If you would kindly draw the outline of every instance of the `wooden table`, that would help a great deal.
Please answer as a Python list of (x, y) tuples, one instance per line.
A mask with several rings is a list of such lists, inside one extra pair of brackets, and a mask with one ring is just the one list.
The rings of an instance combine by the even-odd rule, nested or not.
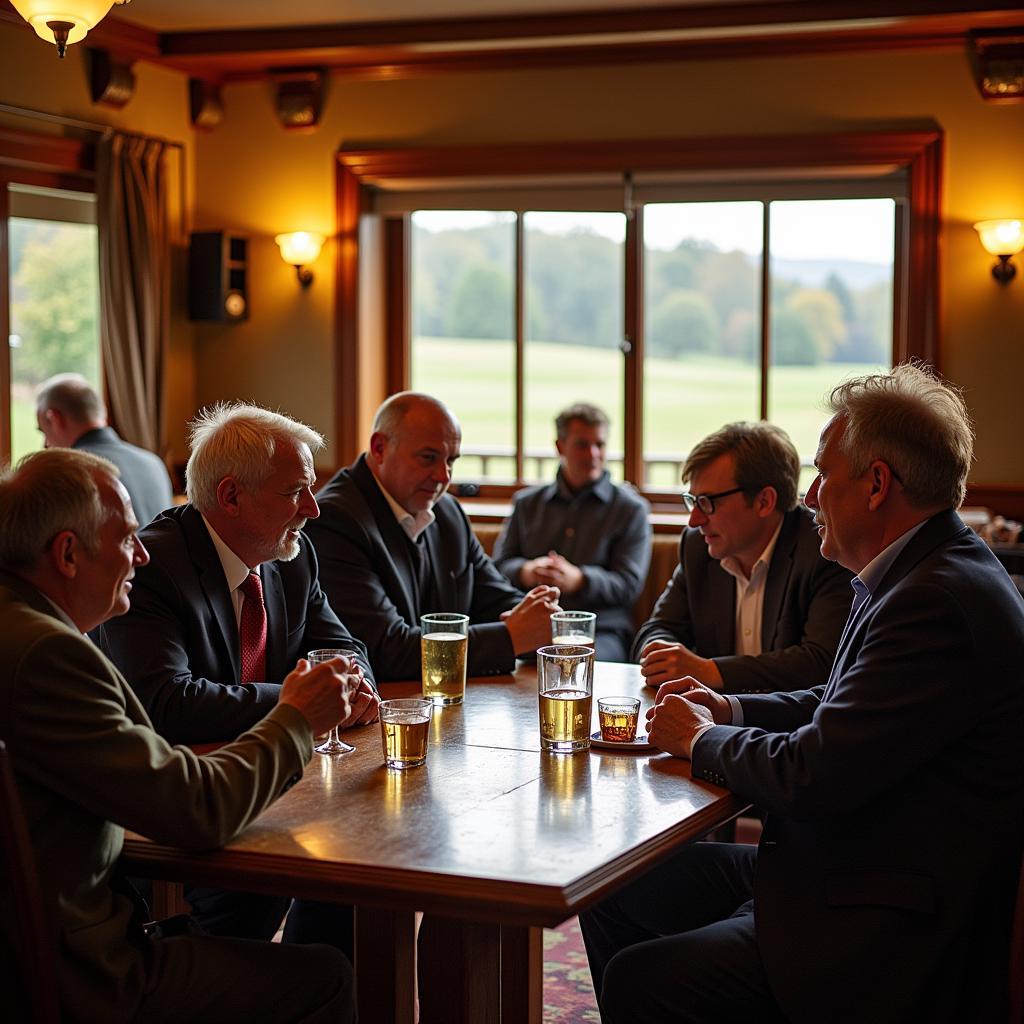
[[(744, 805), (727, 791), (690, 778), (689, 762), (661, 754), (591, 751), (569, 756), (540, 752), (535, 667), (522, 665), (514, 675), (472, 679), (463, 705), (435, 710), (426, 766), (401, 772), (385, 770), (378, 726), (347, 731), (358, 752), (336, 759), (315, 755), (300, 782), (225, 849), (198, 855), (129, 835), (124, 852), (132, 873), (159, 878), (355, 904), (359, 1017), (370, 1024), (406, 1024), (414, 1020), (415, 911), (428, 912), (430, 940), (421, 943), (421, 1022), (486, 1024), (542, 1021), (542, 928), (557, 925), (741, 811)], [(595, 673), (594, 723), (598, 695), (637, 694), (649, 707), (653, 693), (642, 689), (637, 666), (598, 663)], [(384, 697), (416, 694), (419, 684), (383, 684)]]

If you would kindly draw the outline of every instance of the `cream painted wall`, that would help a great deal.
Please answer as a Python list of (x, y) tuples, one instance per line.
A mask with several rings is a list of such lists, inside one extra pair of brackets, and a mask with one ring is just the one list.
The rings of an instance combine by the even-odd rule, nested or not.
[[(242, 228), (256, 235), (252, 319), (246, 326), (200, 332), (196, 390), (200, 401), (234, 391), (279, 404), (330, 432), (333, 283), (328, 253), (317, 262), (318, 279), (309, 293), (301, 294), (274, 255), (270, 236), (281, 229), (305, 227), (329, 231), (334, 217), (333, 154), (337, 148), (692, 135), (905, 129), (937, 122), (946, 133), (945, 206), (948, 221), (942, 245), (942, 370), (966, 390), (979, 428), (976, 482), (1024, 484), (1018, 392), (1024, 376), (1024, 279), (1000, 289), (987, 273), (990, 262), (970, 225), (980, 218), (1024, 212), (1024, 104), (986, 105), (977, 94), (963, 53), (932, 52), (752, 60), (447, 75), (388, 81), (330, 80), (323, 121), (314, 135), (290, 136), (275, 123), (268, 86), (248, 83), (225, 89), (225, 122), (197, 144), (197, 225)], [(380, 394), (380, 378), (365, 381), (361, 410)]]
[[(184, 300), (187, 247), (187, 211), (191, 207), (194, 178), (192, 132), (188, 114), (187, 79), (180, 74), (140, 63), (135, 66), (137, 85), (131, 101), (120, 111), (91, 103), (83, 45), (70, 46), (64, 61), (58, 59), (55, 48), (46, 46), (30, 29), (0, 22), (0, 102), (110, 126), (185, 143), (184, 152), (170, 152), (168, 169), (175, 183), (171, 198), (173, 231), (180, 236), (175, 243), (170, 342), (167, 357), (165, 422), (171, 451), (178, 459), (185, 450), (185, 423), (195, 409), (195, 380), (193, 328), (187, 317)], [(41, 134), (75, 132), (38, 120), (0, 113), (0, 126)], [(186, 219), (182, 232), (178, 176), (184, 170)]]

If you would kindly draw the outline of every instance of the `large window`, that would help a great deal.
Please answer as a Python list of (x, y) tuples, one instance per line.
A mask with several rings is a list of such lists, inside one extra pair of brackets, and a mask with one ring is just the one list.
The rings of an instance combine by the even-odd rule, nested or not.
[[(562, 407), (583, 399), (605, 407), (613, 421), (608, 450), (613, 473), (655, 496), (679, 491), (679, 468), (695, 441), (729, 420), (766, 418), (787, 429), (808, 466), (813, 456), (828, 390), (847, 377), (915, 356), (935, 361), (935, 333), (939, 136), (934, 134), (662, 144), (587, 146), (552, 156), (539, 148), (358, 154), (342, 158), (342, 181), (374, 180), (360, 213), (409, 223), (408, 232), (387, 231), (408, 271), (406, 297), (390, 295), (391, 350), (407, 368), (391, 382), (437, 393), (452, 405), (463, 424), (463, 454), (457, 479), (495, 492), (550, 477), (554, 463), (553, 418)], [(726, 175), (708, 169), (736, 163)], [(626, 172), (608, 173), (618, 160)]]

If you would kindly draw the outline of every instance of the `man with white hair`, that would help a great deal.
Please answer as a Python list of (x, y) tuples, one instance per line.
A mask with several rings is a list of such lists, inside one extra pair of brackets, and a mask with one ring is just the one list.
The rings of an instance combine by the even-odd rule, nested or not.
[(102, 399), (83, 376), (73, 373), (57, 374), (43, 382), (36, 391), (37, 424), (47, 447), (68, 447), (91, 452), (107, 459), (119, 468), (121, 482), (127, 490), (140, 523), (144, 525), (173, 503), (171, 484), (164, 462), (154, 453), (124, 441), (107, 422), (107, 411)]
[[(261, 722), (225, 748), (203, 756), (169, 744), (154, 731), (143, 707), (118, 671), (82, 633), (128, 610), (134, 576), (149, 560), (128, 495), (113, 464), (90, 454), (60, 448), (26, 455), (16, 470), (0, 472), (0, 734), (10, 752), (38, 871), (47, 934), (52, 936), (62, 1020), (162, 1020), (186, 1022), (245, 1020), (339, 1023), (354, 1017), (351, 967), (334, 948), (292, 946), (145, 930), (146, 908), (117, 872), (125, 828), (186, 849), (208, 849), (228, 842), (296, 781), (311, 756), (313, 735), (334, 725), (347, 712), (340, 664), (300, 665), (285, 677), (276, 705)], [(9, 890), (0, 901), (0, 986), (9, 1020), (28, 1019), (12, 953), (16, 925)]]
[[(96, 640), (121, 670), (143, 702), (158, 731), (173, 742), (195, 744), (230, 740), (262, 719), (277, 703), (282, 678), (312, 649), (329, 648), (347, 651), (342, 665), (356, 687), (344, 727), (376, 721), (378, 701), (364, 645), (352, 637), (332, 609), (319, 585), (317, 559), (302, 527), (319, 514), (314, 496), (313, 452), (323, 447), (323, 437), (307, 426), (278, 413), (242, 403), (222, 403), (202, 412), (190, 426), (191, 454), (186, 468), (188, 504), (162, 513), (141, 535), (152, 559), (137, 575), (131, 612), (99, 629)], [(190, 889), (186, 894), (204, 927), (215, 933), (261, 938), (273, 936), (288, 903), (271, 897)], [(335, 907), (297, 903), (286, 927), (285, 938), (303, 942), (309, 931), (350, 951), (351, 913), (347, 913), (343, 938), (335, 936), (334, 925), (307, 924), (307, 915), (334, 917)]]

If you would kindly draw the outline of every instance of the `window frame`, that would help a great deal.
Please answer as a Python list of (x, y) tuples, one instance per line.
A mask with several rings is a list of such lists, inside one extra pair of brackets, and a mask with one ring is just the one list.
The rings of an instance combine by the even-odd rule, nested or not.
[(11, 358), (8, 340), (11, 332), (9, 280), (10, 271), (9, 250), (9, 184), (21, 184), (88, 193), (95, 193), (95, 168), (96, 148), (95, 143), (62, 137), (38, 135), (0, 126), (0, 343), (0, 462), (9, 462), (11, 455)]
[[(906, 198), (896, 219), (892, 362), (917, 358), (939, 367), (939, 254), (944, 135), (937, 129), (924, 131), (617, 141), (558, 144), (506, 144), (494, 146), (342, 151), (336, 155), (339, 238), (336, 387), (341, 394), (344, 382), (360, 379), (360, 234), (374, 220), (381, 222), (385, 294), (384, 330), (387, 365), (385, 384), (389, 394), (410, 386), (411, 326), (409, 256), (410, 215), (386, 216), (373, 212), (374, 192), (388, 191), (404, 181), (505, 181), (532, 176), (552, 177), (589, 174), (663, 172), (698, 175), (805, 173), (810, 169), (827, 178), (880, 177), (900, 170), (905, 177)], [(642, 206), (626, 213), (624, 335), (625, 342), (624, 478), (636, 482), (643, 479), (643, 295)], [(335, 411), (336, 433), (343, 456), (353, 457), (360, 449), (358, 408), (342, 402)], [(522, 481), (522, 394), (517, 399), (516, 448), (517, 475)], [(479, 492), (490, 497), (508, 497), (524, 484), (483, 484)], [(647, 489), (644, 493), (654, 502), (678, 501), (678, 494)], [(517, 352), (522, 359), (523, 309), (516, 310)], [(522, 244), (517, 245), (517, 278), (521, 278)], [(517, 389), (522, 389), (522, 366), (517, 366)], [(762, 316), (770, 296), (763, 290)], [(762, 393), (767, 386), (767, 373), (762, 373)], [(768, 333), (762, 330), (762, 349)]]

